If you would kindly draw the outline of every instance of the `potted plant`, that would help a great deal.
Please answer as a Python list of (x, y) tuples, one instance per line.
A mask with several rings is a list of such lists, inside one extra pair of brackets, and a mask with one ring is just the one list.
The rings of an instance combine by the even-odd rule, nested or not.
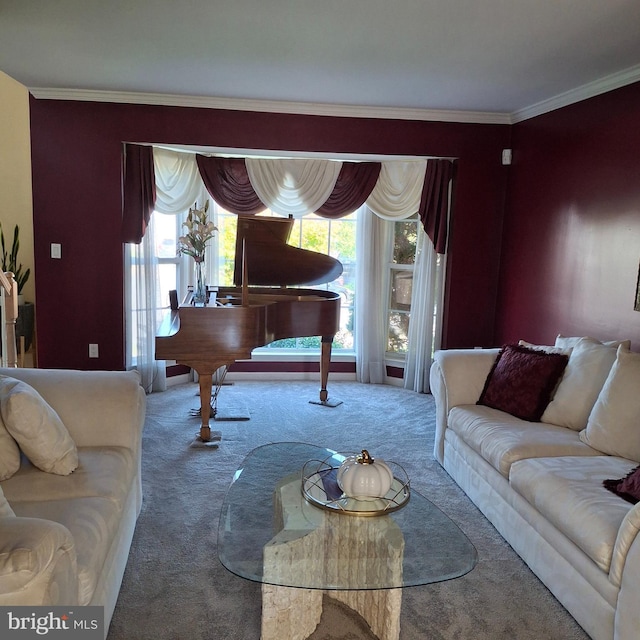
[(22, 290), (30, 275), (30, 269), (23, 270), (23, 264), (18, 262), (17, 258), (19, 249), (19, 226), (16, 224), (14, 229), (13, 240), (10, 251), (8, 253), (5, 243), (5, 239), (1, 224), (0, 225), (0, 245), (2, 252), (2, 268), (3, 272), (13, 272), (17, 285), (18, 295), (20, 296)]
[(19, 227), (16, 223), (14, 230), (13, 239), (10, 250), (8, 252), (4, 234), (0, 223), (0, 247), (2, 254), (2, 272), (13, 272), (17, 286), (19, 311), (16, 323), (16, 337), (24, 337), (24, 351), (26, 352), (30, 347), (32, 339), (34, 327), (34, 308), (32, 303), (25, 303), (23, 297), (22, 290), (30, 275), (30, 269), (23, 270), (23, 264), (18, 262), (19, 240)]

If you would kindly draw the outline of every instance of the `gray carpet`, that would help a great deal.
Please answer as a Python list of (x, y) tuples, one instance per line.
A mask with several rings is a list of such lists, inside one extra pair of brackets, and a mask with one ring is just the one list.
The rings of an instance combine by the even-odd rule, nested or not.
[[(366, 447), (375, 455), (401, 463), (410, 475), (412, 488), (421, 493), (446, 512), (460, 526), (477, 548), (479, 560), (473, 571), (457, 580), (403, 590), (401, 640), (544, 640), (586, 640), (587, 636), (432, 458), (434, 408), (432, 397), (389, 386), (339, 382), (330, 383), (330, 397), (344, 401), (339, 407), (330, 408), (308, 403), (317, 397), (318, 385), (312, 382), (241, 382), (222, 388), (218, 404), (226, 411), (237, 405), (248, 407), (251, 417), (248, 421), (215, 422), (222, 435), (219, 449), (189, 447), (200, 423), (188, 411), (199, 406), (196, 384), (186, 384), (149, 396), (143, 447), (143, 477), (144, 501), (108, 640), (257, 640), (260, 636), (261, 599), (259, 585), (232, 575), (220, 564), (216, 554), (218, 515), (222, 500), (233, 473), (249, 451), (259, 445), (279, 441), (304, 441), (343, 451), (356, 451)], [(367, 626), (356, 616), (330, 601), (311, 640), (347, 640), (371, 638)]]

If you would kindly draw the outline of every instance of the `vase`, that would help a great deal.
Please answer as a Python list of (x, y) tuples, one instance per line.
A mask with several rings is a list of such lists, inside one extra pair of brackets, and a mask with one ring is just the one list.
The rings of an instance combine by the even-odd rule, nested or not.
[(204, 267), (204, 259), (195, 262), (195, 284), (193, 294), (193, 303), (196, 305), (206, 305), (208, 302), (208, 295)]

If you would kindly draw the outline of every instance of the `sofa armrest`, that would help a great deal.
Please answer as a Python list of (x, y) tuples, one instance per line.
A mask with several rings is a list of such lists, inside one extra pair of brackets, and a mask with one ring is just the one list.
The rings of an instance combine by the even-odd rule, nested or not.
[(78, 605), (78, 581), (75, 546), (74, 541), (68, 529), (62, 525), (45, 519), (8, 516), (0, 519), (0, 606)]
[(640, 625), (640, 536), (635, 536), (628, 549), (624, 559), (624, 564), (621, 576), (620, 587), (615, 614), (614, 633), (614, 640), (631, 640), (637, 638)]
[(450, 409), (456, 406), (476, 403), (482, 392), (487, 377), (499, 352), (498, 348), (492, 349), (474, 349), (442, 350), (436, 351), (430, 373), (430, 388), (435, 400), (436, 410), (436, 421), (434, 451), (435, 458), (442, 464), (444, 457), (444, 436), (447, 424), (447, 420)]
[(0, 370), (0, 374), (14, 377), (31, 385), (58, 414), (77, 446), (120, 446), (129, 448), (135, 451), (139, 451), (146, 404), (146, 396), (140, 384), (139, 374), (134, 371), (90, 371), (12, 368)]
[(640, 530), (640, 503), (636, 503), (626, 514), (619, 528), (613, 550), (609, 574), (609, 580), (615, 585), (619, 587), (621, 585), (623, 573), (626, 569), (626, 562), (629, 551), (636, 540), (640, 538), (639, 534)]

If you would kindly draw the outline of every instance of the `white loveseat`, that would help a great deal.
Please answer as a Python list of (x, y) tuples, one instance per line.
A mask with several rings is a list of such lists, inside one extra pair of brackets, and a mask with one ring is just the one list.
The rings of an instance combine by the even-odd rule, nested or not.
[(98, 605), (104, 607), (105, 635), (116, 603), (142, 499), (141, 480), (141, 440), (146, 400), (136, 372), (50, 370), (38, 369), (0, 369), (0, 501), (0, 605)]
[(638, 640), (640, 629), (640, 503), (634, 505), (603, 486), (604, 480), (620, 480), (632, 472), (640, 463), (640, 354), (629, 352), (627, 346), (605, 345), (591, 339), (569, 339), (558, 336), (555, 346), (568, 356), (568, 362), (541, 418), (536, 421), (525, 420), (494, 407), (478, 404), (496, 367), (500, 349), (470, 350), (443, 350), (436, 353), (429, 380), (436, 405), (436, 432), (434, 456), (540, 579), (594, 640)]

